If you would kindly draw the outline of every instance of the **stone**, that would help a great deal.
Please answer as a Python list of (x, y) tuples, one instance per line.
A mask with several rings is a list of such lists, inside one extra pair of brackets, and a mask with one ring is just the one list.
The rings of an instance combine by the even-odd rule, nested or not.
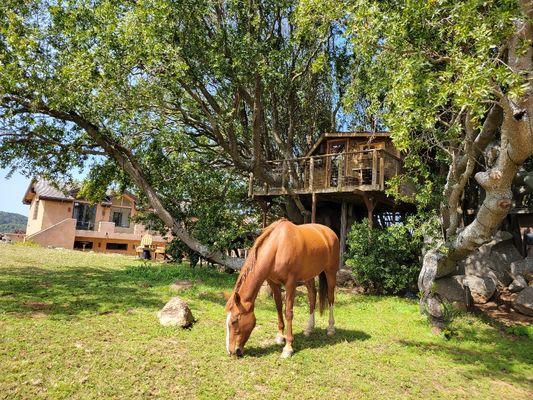
[(527, 287), (529, 285), (528, 284), (524, 277), (520, 275), (516, 275), (514, 280), (513, 281), (509, 286), (509, 290), (511, 293), (515, 293), (520, 291)]
[(433, 287), (432, 292), (438, 294), (442, 299), (446, 300), (451, 303), (466, 303), (466, 296), (463, 281), (465, 277), (464, 275), (456, 275), (437, 279), (436, 279)]
[(188, 280), (177, 280), (172, 284), (170, 285), (170, 289), (177, 292), (182, 290), (190, 288), (194, 286), (194, 284), (192, 281)]
[(194, 323), (194, 318), (189, 308), (187, 303), (178, 297), (173, 297), (163, 308), (163, 309), (158, 312), (157, 316), (162, 326), (172, 326), (186, 328), (190, 326)]
[(337, 272), (336, 281), (337, 286), (342, 287), (346, 287), (351, 286), (353, 287), (356, 282), (354, 276), (350, 270), (343, 268), (342, 268)]
[(479, 252), (484, 255), (487, 255), (491, 253), (493, 247), (501, 243), (512, 243), (513, 239), (513, 235), (509, 232), (505, 231), (497, 231), (494, 236), (492, 240), (486, 243), (479, 247)]
[(487, 302), (494, 294), (496, 290), (496, 283), (494, 279), (489, 276), (480, 277), (469, 275), (464, 278), (463, 283), (464, 285), (469, 287), (473, 299), (475, 303), (483, 304)]
[(259, 290), (259, 296), (267, 297), (271, 297), (272, 295), (272, 291), (268, 283), (265, 281), (262, 285)]
[(426, 292), (431, 289), (436, 279), (449, 275), (457, 271), (456, 264), (443, 255), (438, 249), (431, 249), (424, 256), (422, 269), (418, 278), (418, 287), (421, 292)]
[(533, 258), (527, 256), (527, 258), (520, 260), (512, 262), (510, 266), (510, 273), (515, 280), (517, 276), (522, 276), (525, 280), (529, 282), (529, 281), (533, 280)]
[(514, 309), (518, 312), (533, 317), (533, 287), (529, 286), (522, 290), (513, 302), (512, 304)]
[(492, 277), (499, 284), (503, 286), (508, 286), (512, 280), (508, 273), (508, 269), (510, 269), (510, 265), (506, 264), (501, 257), (497, 253), (496, 255), (483, 253), (476, 251), (460, 262), (460, 269), (464, 269), (465, 275), (476, 276), (482, 278), (488, 276)]

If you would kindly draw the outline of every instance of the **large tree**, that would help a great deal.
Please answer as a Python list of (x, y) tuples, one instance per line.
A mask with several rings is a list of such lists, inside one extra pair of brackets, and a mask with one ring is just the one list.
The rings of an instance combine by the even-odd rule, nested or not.
[[(406, 155), (406, 173), (402, 178), (417, 186), (416, 202), (422, 208), (439, 210), (443, 241), (425, 255), (423, 268), (419, 278), (419, 286), (423, 296), (422, 305), (429, 306), (430, 314), (438, 319), (442, 314), (441, 304), (431, 291), (434, 281), (455, 271), (456, 263), (482, 244), (490, 240), (513, 205), (512, 182), (522, 165), (533, 153), (533, 46), (533, 0), (467, 0), (361, 1), (357, 0), (335, 1), (303, 0), (300, 10), (301, 29), (309, 35), (324, 35), (331, 25), (339, 26), (352, 46), (353, 59), (351, 84), (348, 90), (353, 104), (364, 104), (390, 128), (394, 142)], [(474, 220), (467, 221), (464, 199), (469, 190), (484, 193)]]
[[(0, 164), (55, 178), (65, 177), (75, 167), (93, 164), (94, 175), (110, 170), (102, 167), (107, 163), (125, 172), (129, 181), (141, 191), (159, 218), (180, 240), (209, 260), (236, 268), (241, 261), (228, 259), (190, 234), (186, 228), (172, 186), (179, 185), (177, 172), (186, 150), (209, 156), (211, 168), (229, 168), (234, 176), (253, 173), (257, 179), (271, 183), (278, 179), (269, 169), (266, 161), (275, 158), (288, 158), (302, 153), (309, 141), (338, 122), (340, 92), (344, 86), (332, 71), (343, 54), (332, 38), (332, 32), (319, 38), (296, 37), (294, 23), (295, 1), (179, 0), (105, 1), (34, 1), (6, 0), (0, 7)], [(306, 211), (295, 195), (293, 201), (302, 213)]]

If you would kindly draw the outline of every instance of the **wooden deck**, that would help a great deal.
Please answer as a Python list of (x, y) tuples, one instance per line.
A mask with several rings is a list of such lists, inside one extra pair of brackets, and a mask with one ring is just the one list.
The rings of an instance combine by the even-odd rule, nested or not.
[(271, 186), (255, 181), (253, 175), (250, 175), (249, 188), (249, 196), (254, 197), (287, 195), (290, 191), (296, 194), (342, 193), (357, 192), (384, 191), (387, 181), (401, 172), (402, 159), (384, 149), (374, 149), (365, 151), (349, 152), (321, 155), (284, 160), (269, 161), (274, 176), (278, 177), (279, 185)]

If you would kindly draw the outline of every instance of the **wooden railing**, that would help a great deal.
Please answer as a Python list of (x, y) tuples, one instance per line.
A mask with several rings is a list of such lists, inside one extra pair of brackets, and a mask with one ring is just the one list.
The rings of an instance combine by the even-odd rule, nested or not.
[(387, 180), (401, 172), (401, 159), (395, 155), (383, 149), (370, 150), (330, 154), (284, 160), (269, 161), (268, 165), (273, 169), (271, 171), (278, 183), (272, 186), (255, 181), (253, 175), (250, 175), (249, 190), (249, 195), (266, 195), (287, 194), (289, 190), (299, 194), (306, 193), (314, 193), (345, 192), (357, 189), (371, 191), (384, 191)]

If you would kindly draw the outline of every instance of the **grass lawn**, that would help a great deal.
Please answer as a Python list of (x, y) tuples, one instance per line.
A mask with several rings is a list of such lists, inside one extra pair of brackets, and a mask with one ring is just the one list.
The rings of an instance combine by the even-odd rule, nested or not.
[[(200, 268), (192, 269), (185, 265), (155, 265), (144, 268), (140, 262), (128, 257), (0, 244), (0, 399), (37, 398), (99, 399), (160, 398), (258, 398), (263, 399), (296, 398), (348, 399), (367, 398), (525, 399), (533, 397), (533, 340), (525, 336), (513, 336), (473, 316), (463, 316), (454, 321), (455, 335), (449, 340), (432, 334), (415, 302), (393, 297), (378, 297), (338, 294), (336, 312), (337, 335), (330, 339), (326, 334), (327, 316), (317, 318), (317, 329), (309, 339), (303, 336), (307, 313), (306, 295), (298, 295), (295, 313), (295, 355), (286, 361), (280, 358), (281, 348), (275, 345), (276, 315), (273, 300), (261, 298), (256, 308), (258, 323), (247, 345), (245, 357), (237, 359), (226, 356), (224, 340), (225, 302), (221, 292), (231, 290), (235, 277)], [(189, 331), (160, 326), (155, 314), (174, 294), (168, 286), (175, 279), (200, 280), (199, 284), (180, 293), (189, 303), (197, 322)]]

